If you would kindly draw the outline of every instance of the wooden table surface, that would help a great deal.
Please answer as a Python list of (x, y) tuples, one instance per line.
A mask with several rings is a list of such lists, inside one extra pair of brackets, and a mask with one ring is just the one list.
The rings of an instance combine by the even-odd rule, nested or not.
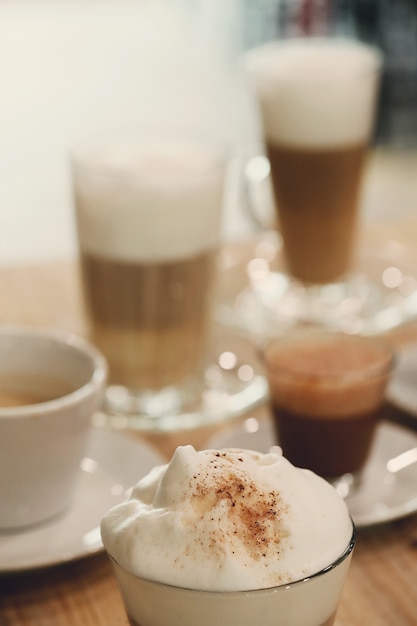
[[(100, 553), (80, 560), (42, 570), (0, 576), (0, 626), (126, 626), (127, 622), (118, 590), (106, 554)], [(417, 515), (412, 515), (406, 518), (360, 531), (335, 626), (417, 626)], [(5, 267), (0, 270), (0, 323), (22, 323), (35, 326), (49, 326), (70, 330), (84, 335), (85, 329), (80, 292), (79, 276), (76, 264), (69, 262), (25, 267)], [(192, 443), (197, 446), (202, 446), (215, 427), (179, 434), (174, 437), (158, 435), (148, 436), (148, 440), (167, 455), (180, 443)], [(412, 323), (389, 334), (394, 344), (401, 346), (417, 340), (417, 323)], [(391, 409), (390, 417), (417, 429), (417, 419)], [(404, 236), (410, 237), (410, 229), (405, 225)]]

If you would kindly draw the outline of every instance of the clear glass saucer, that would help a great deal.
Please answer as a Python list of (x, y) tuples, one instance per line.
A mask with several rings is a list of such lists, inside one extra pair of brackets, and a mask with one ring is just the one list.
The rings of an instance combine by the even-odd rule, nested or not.
[(101, 410), (94, 415), (94, 425), (120, 429), (134, 429), (140, 431), (160, 433), (178, 432), (223, 422), (239, 416), (263, 403), (268, 395), (268, 387), (253, 343), (223, 327), (214, 325), (207, 362), (202, 381), (201, 391), (192, 401), (176, 410), (164, 410), (164, 398), (160, 399), (159, 410), (154, 406), (151, 414), (141, 411), (141, 403), (131, 403), (131, 410), (127, 413), (117, 409), (117, 404), (113, 403), (112, 410)]
[(358, 248), (351, 274), (343, 282), (322, 286), (304, 287), (289, 277), (285, 271), (280, 234), (270, 230), (247, 243), (224, 250), (218, 288), (218, 300), (216, 312), (216, 321), (252, 338), (278, 335), (295, 325), (318, 325), (353, 334), (375, 334), (390, 330), (417, 316), (417, 268), (406, 246), (396, 240), (390, 240), (377, 247)]

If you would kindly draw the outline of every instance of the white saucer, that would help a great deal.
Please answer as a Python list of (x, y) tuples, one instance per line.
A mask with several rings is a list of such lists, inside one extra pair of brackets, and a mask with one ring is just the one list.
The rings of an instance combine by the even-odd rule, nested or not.
[[(397, 457), (402, 453), (417, 447), (417, 434), (406, 428), (384, 421), (378, 428), (371, 455), (363, 474), (363, 479), (356, 492), (345, 499), (357, 528), (365, 527), (401, 518), (417, 511), (417, 462), (412, 463), (409, 467), (398, 470), (402, 459)], [(247, 448), (265, 452), (276, 443), (270, 422), (266, 419), (258, 420), (252, 417), (239, 424), (215, 436), (208, 442), (207, 447), (215, 449), (229, 447)], [(387, 467), (388, 460), (398, 458), (396, 473), (395, 462)]]
[(393, 405), (415, 418), (417, 418), (417, 343), (399, 350), (397, 354), (397, 362), (395, 370), (387, 391), (387, 398)]
[(387, 331), (417, 316), (417, 282), (415, 278), (415, 263), (404, 244), (391, 240), (379, 246), (358, 249), (351, 273), (344, 282), (307, 288), (290, 279), (286, 273), (281, 239), (278, 233), (269, 231), (240, 246), (224, 251), (221, 258), (221, 269), (217, 297), (216, 321), (248, 337), (255, 338), (281, 333), (295, 324), (303, 323), (325, 325), (331, 328), (351, 333), (372, 334)]
[(67, 562), (99, 552), (103, 549), (99, 526), (102, 516), (110, 508), (126, 498), (131, 487), (154, 466), (165, 462), (162, 456), (146, 443), (106, 430), (94, 429), (90, 441), (87, 451), (80, 468), (79, 483), (71, 509), (60, 517), (26, 531), (12, 532), (0, 532), (0, 572), (5, 573), (46, 567)]

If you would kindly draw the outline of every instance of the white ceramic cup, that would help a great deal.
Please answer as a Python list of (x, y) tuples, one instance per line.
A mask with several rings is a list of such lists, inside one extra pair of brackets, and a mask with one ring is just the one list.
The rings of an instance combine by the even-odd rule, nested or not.
[(103, 356), (90, 344), (76, 335), (50, 330), (38, 330), (15, 326), (0, 326), (0, 530), (14, 530), (45, 521), (69, 508), (79, 473), (80, 464), (89, 439), (93, 413), (100, 399), (107, 375), (107, 365)]

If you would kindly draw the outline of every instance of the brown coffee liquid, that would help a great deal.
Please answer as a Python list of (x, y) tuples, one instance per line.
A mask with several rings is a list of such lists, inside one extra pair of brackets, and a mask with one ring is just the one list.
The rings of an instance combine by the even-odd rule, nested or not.
[(8, 408), (32, 405), (50, 401), (66, 395), (74, 391), (75, 389), (60, 381), (52, 380), (36, 377), (21, 377), (23, 378), (9, 376), (7, 379), (0, 379), (0, 408)]
[(101, 349), (109, 363), (109, 378), (111, 383), (126, 385), (135, 388), (160, 388), (175, 384), (198, 369), (204, 350), (211, 311), (209, 305), (211, 300), (215, 266), (215, 252), (210, 251), (189, 259), (169, 262), (141, 263), (127, 262), (82, 254), (82, 269), (87, 310), (90, 316), (93, 342)]
[(271, 166), (271, 176), (278, 213), (280, 229), (282, 233), (288, 270), (292, 276), (305, 283), (320, 284), (337, 281), (350, 270), (356, 229), (358, 203), (361, 179), (366, 149), (365, 144), (326, 149), (305, 149), (267, 143), (267, 151)]
[(7, 408), (36, 404), (51, 400), (58, 396), (47, 397), (43, 395), (30, 392), (18, 391), (9, 391), (0, 389), (0, 407)]
[(329, 478), (359, 471), (364, 465), (367, 460), (376, 425), (380, 419), (380, 411), (353, 417), (338, 417), (334, 419), (293, 413), (279, 406), (273, 405), (274, 425), (278, 440), (283, 450), (284, 456), (296, 466), (307, 468), (324, 477)]

